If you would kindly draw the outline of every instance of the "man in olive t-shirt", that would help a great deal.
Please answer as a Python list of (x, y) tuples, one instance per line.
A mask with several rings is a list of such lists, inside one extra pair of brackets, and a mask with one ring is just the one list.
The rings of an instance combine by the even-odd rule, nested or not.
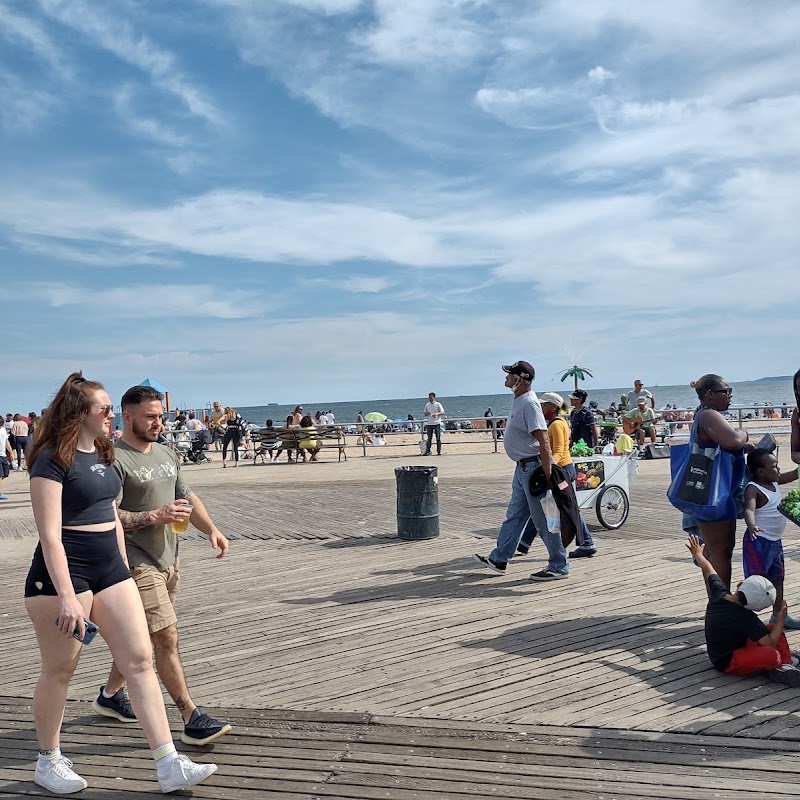
[[(132, 576), (140, 592), (151, 637), (159, 677), (183, 716), (185, 727), (180, 739), (186, 744), (206, 745), (231, 730), (231, 726), (204, 713), (191, 699), (178, 647), (177, 619), (173, 603), (179, 586), (178, 563), (178, 535), (172, 531), (171, 523), (188, 519), (199, 530), (207, 535), (212, 547), (218, 549), (220, 559), (228, 552), (228, 541), (215, 526), (199, 497), (183, 482), (180, 472), (180, 461), (173, 451), (157, 442), (163, 410), (161, 394), (151, 387), (137, 386), (126, 391), (121, 403), (124, 426), (123, 437), (116, 443), (114, 467), (122, 481), (122, 490), (117, 502), (120, 520), (125, 533), (127, 555)], [(113, 664), (110, 676), (92, 706), (97, 713), (123, 721), (136, 721), (124, 691), (124, 678)]]

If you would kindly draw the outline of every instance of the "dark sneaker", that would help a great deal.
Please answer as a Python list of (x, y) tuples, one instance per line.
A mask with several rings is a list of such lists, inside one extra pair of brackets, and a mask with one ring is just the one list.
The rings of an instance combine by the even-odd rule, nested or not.
[(529, 551), (529, 546), (528, 546), (521, 543), (517, 545), (516, 552), (521, 555), (527, 555)]
[(474, 554), (473, 558), (477, 562), (487, 567), (491, 570), (502, 575), (506, 571), (507, 563), (497, 562), (490, 558), (482, 556), (478, 554)]
[(783, 684), (792, 687), (800, 687), (800, 669), (790, 664), (782, 664), (779, 668), (768, 671), (767, 676), (771, 681)]
[(569, 573), (559, 573), (553, 572), (548, 569), (545, 569), (537, 573), (530, 574), (530, 580), (536, 582), (543, 582), (554, 581), (569, 578)]
[(199, 708), (195, 708), (189, 721), (185, 726), (180, 739), (184, 744), (199, 746), (205, 745), (214, 741), (231, 730), (231, 724), (215, 719), (204, 712)]
[(136, 722), (137, 720), (132, 708), (124, 687), (119, 690), (110, 698), (104, 697), (103, 692), (104, 687), (100, 687), (100, 693), (93, 703), (92, 708), (95, 712), (104, 716), (116, 719), (123, 722)]
[(596, 548), (579, 547), (569, 553), (569, 558), (590, 558), (594, 556), (597, 552)]

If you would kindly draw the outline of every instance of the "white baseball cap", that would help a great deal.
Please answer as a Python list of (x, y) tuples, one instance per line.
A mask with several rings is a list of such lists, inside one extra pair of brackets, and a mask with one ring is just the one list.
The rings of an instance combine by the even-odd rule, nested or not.
[(776, 591), (774, 585), (768, 580), (762, 576), (750, 576), (739, 585), (737, 591), (743, 594), (746, 601), (745, 608), (754, 611), (761, 611), (773, 605), (776, 597)]
[(546, 392), (538, 396), (540, 403), (550, 403), (560, 408), (564, 405), (564, 402), (562, 396), (554, 392)]

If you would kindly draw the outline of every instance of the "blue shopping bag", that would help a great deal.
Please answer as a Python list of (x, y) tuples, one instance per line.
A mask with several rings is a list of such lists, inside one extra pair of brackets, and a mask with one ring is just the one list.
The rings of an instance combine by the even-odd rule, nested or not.
[(722, 519), (735, 519), (737, 515), (735, 494), (742, 480), (744, 463), (740, 451), (733, 453), (713, 444), (702, 447), (695, 442), (696, 429), (694, 425), (687, 445), (673, 445), (670, 450), (671, 483), (666, 494), (673, 506), (685, 513), (691, 514), (701, 521), (714, 521)]

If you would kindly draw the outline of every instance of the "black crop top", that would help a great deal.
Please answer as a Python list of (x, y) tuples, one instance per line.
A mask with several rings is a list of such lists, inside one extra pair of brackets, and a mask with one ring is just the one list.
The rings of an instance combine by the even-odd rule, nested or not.
[(113, 466), (101, 461), (97, 452), (87, 453), (76, 451), (72, 468), (66, 467), (56, 460), (52, 448), (44, 448), (36, 458), (30, 472), (30, 478), (39, 477), (54, 481), (62, 484), (62, 526), (76, 526), (115, 522), (113, 502), (121, 491), (121, 481)]

